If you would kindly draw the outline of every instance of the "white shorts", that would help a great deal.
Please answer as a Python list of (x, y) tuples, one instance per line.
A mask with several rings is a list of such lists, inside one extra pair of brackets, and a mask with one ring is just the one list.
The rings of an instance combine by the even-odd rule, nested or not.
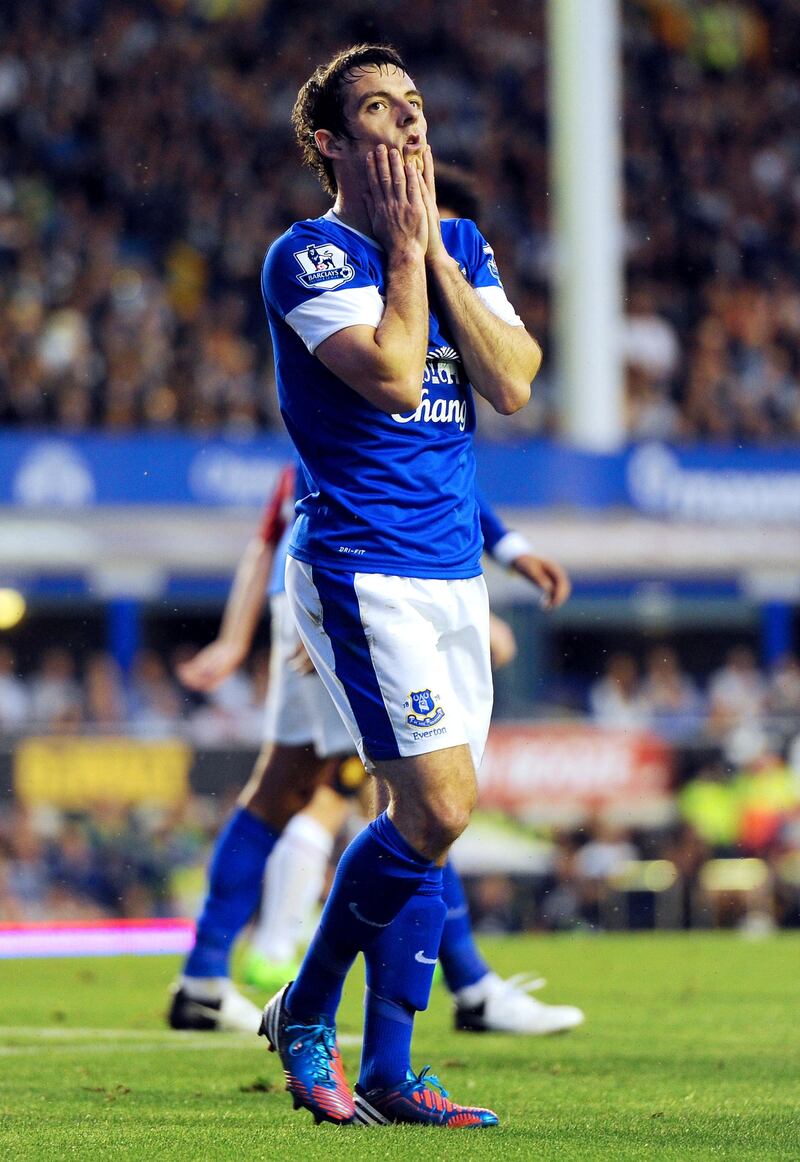
[(271, 644), (269, 686), (265, 705), (264, 740), (292, 746), (312, 745), (319, 758), (352, 754), (354, 749), (350, 733), (317, 673), (300, 674), (291, 663), (300, 640), (286, 594), (280, 593), (271, 596)]
[(309, 654), (346, 724), (365, 766), (370, 770), (375, 763), (468, 744), (477, 771), (486, 742), (492, 706), (492, 682), (489, 655), (489, 608), (484, 578), (435, 580), (333, 570), (308, 565), (289, 556), (286, 568), (286, 587), (294, 617)]

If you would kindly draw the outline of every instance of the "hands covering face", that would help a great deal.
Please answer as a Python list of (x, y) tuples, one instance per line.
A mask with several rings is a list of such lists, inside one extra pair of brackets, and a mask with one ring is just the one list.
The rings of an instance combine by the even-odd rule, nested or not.
[(380, 145), (366, 157), (368, 190), (365, 199), (374, 235), (390, 252), (395, 248), (410, 244), (419, 244), (429, 262), (445, 253), (441, 237), (439, 213), (436, 205), (434, 165), (430, 147), (426, 147), (422, 155), (412, 155), (404, 160), (399, 149)]

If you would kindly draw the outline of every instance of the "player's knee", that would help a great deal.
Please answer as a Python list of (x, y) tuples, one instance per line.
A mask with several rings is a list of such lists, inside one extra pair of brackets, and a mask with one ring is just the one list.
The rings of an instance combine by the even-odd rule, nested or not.
[(308, 807), (317, 788), (317, 781), (302, 771), (293, 784), (282, 779), (272, 780), (268, 777), (252, 780), (242, 793), (239, 799), (240, 805), (257, 815), (276, 830), (281, 831), (293, 816)]
[(429, 805), (427, 821), (431, 834), (437, 838), (443, 850), (455, 842), (467, 827), (475, 802), (474, 795), (465, 792), (450, 799), (437, 801)]

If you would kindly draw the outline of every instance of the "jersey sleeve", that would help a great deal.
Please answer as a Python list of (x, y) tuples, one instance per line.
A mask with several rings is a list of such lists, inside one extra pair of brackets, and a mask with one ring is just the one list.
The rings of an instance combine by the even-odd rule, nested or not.
[(458, 219), (453, 222), (457, 239), (457, 245), (465, 261), (467, 279), (489, 310), (511, 326), (525, 326), (507, 297), (501, 281), (493, 249), (480, 232), (475, 224), (467, 219)]
[(264, 544), (275, 548), (281, 540), (288, 523), (287, 514), (293, 507), (295, 491), (295, 475), (293, 467), (287, 466), (280, 474), (275, 489), (265, 507), (259, 532), (260, 537)]
[(343, 249), (342, 239), (329, 237), (319, 227), (311, 223), (297, 227), (274, 243), (267, 255), (262, 274), (262, 290), (266, 304), (274, 310), (298, 336), (312, 354), (323, 341), (344, 328), (356, 325), (378, 326), (384, 312), (384, 304), (369, 262), (356, 240), (350, 250)]
[(530, 552), (530, 547), (526, 539), (520, 534), (507, 528), (502, 520), (492, 507), (480, 488), (476, 484), (475, 493), (479, 509), (479, 519), (484, 541), (484, 549), (501, 564), (509, 567), (517, 557)]

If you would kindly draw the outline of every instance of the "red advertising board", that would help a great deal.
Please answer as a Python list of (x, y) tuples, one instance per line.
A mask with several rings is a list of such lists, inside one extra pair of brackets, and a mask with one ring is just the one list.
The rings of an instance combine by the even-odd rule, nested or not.
[(481, 807), (522, 814), (541, 808), (579, 806), (589, 809), (600, 809), (662, 799), (669, 795), (671, 772), (670, 747), (658, 737), (645, 733), (599, 728), (582, 724), (536, 725), (499, 724), (492, 727), (480, 773)]

